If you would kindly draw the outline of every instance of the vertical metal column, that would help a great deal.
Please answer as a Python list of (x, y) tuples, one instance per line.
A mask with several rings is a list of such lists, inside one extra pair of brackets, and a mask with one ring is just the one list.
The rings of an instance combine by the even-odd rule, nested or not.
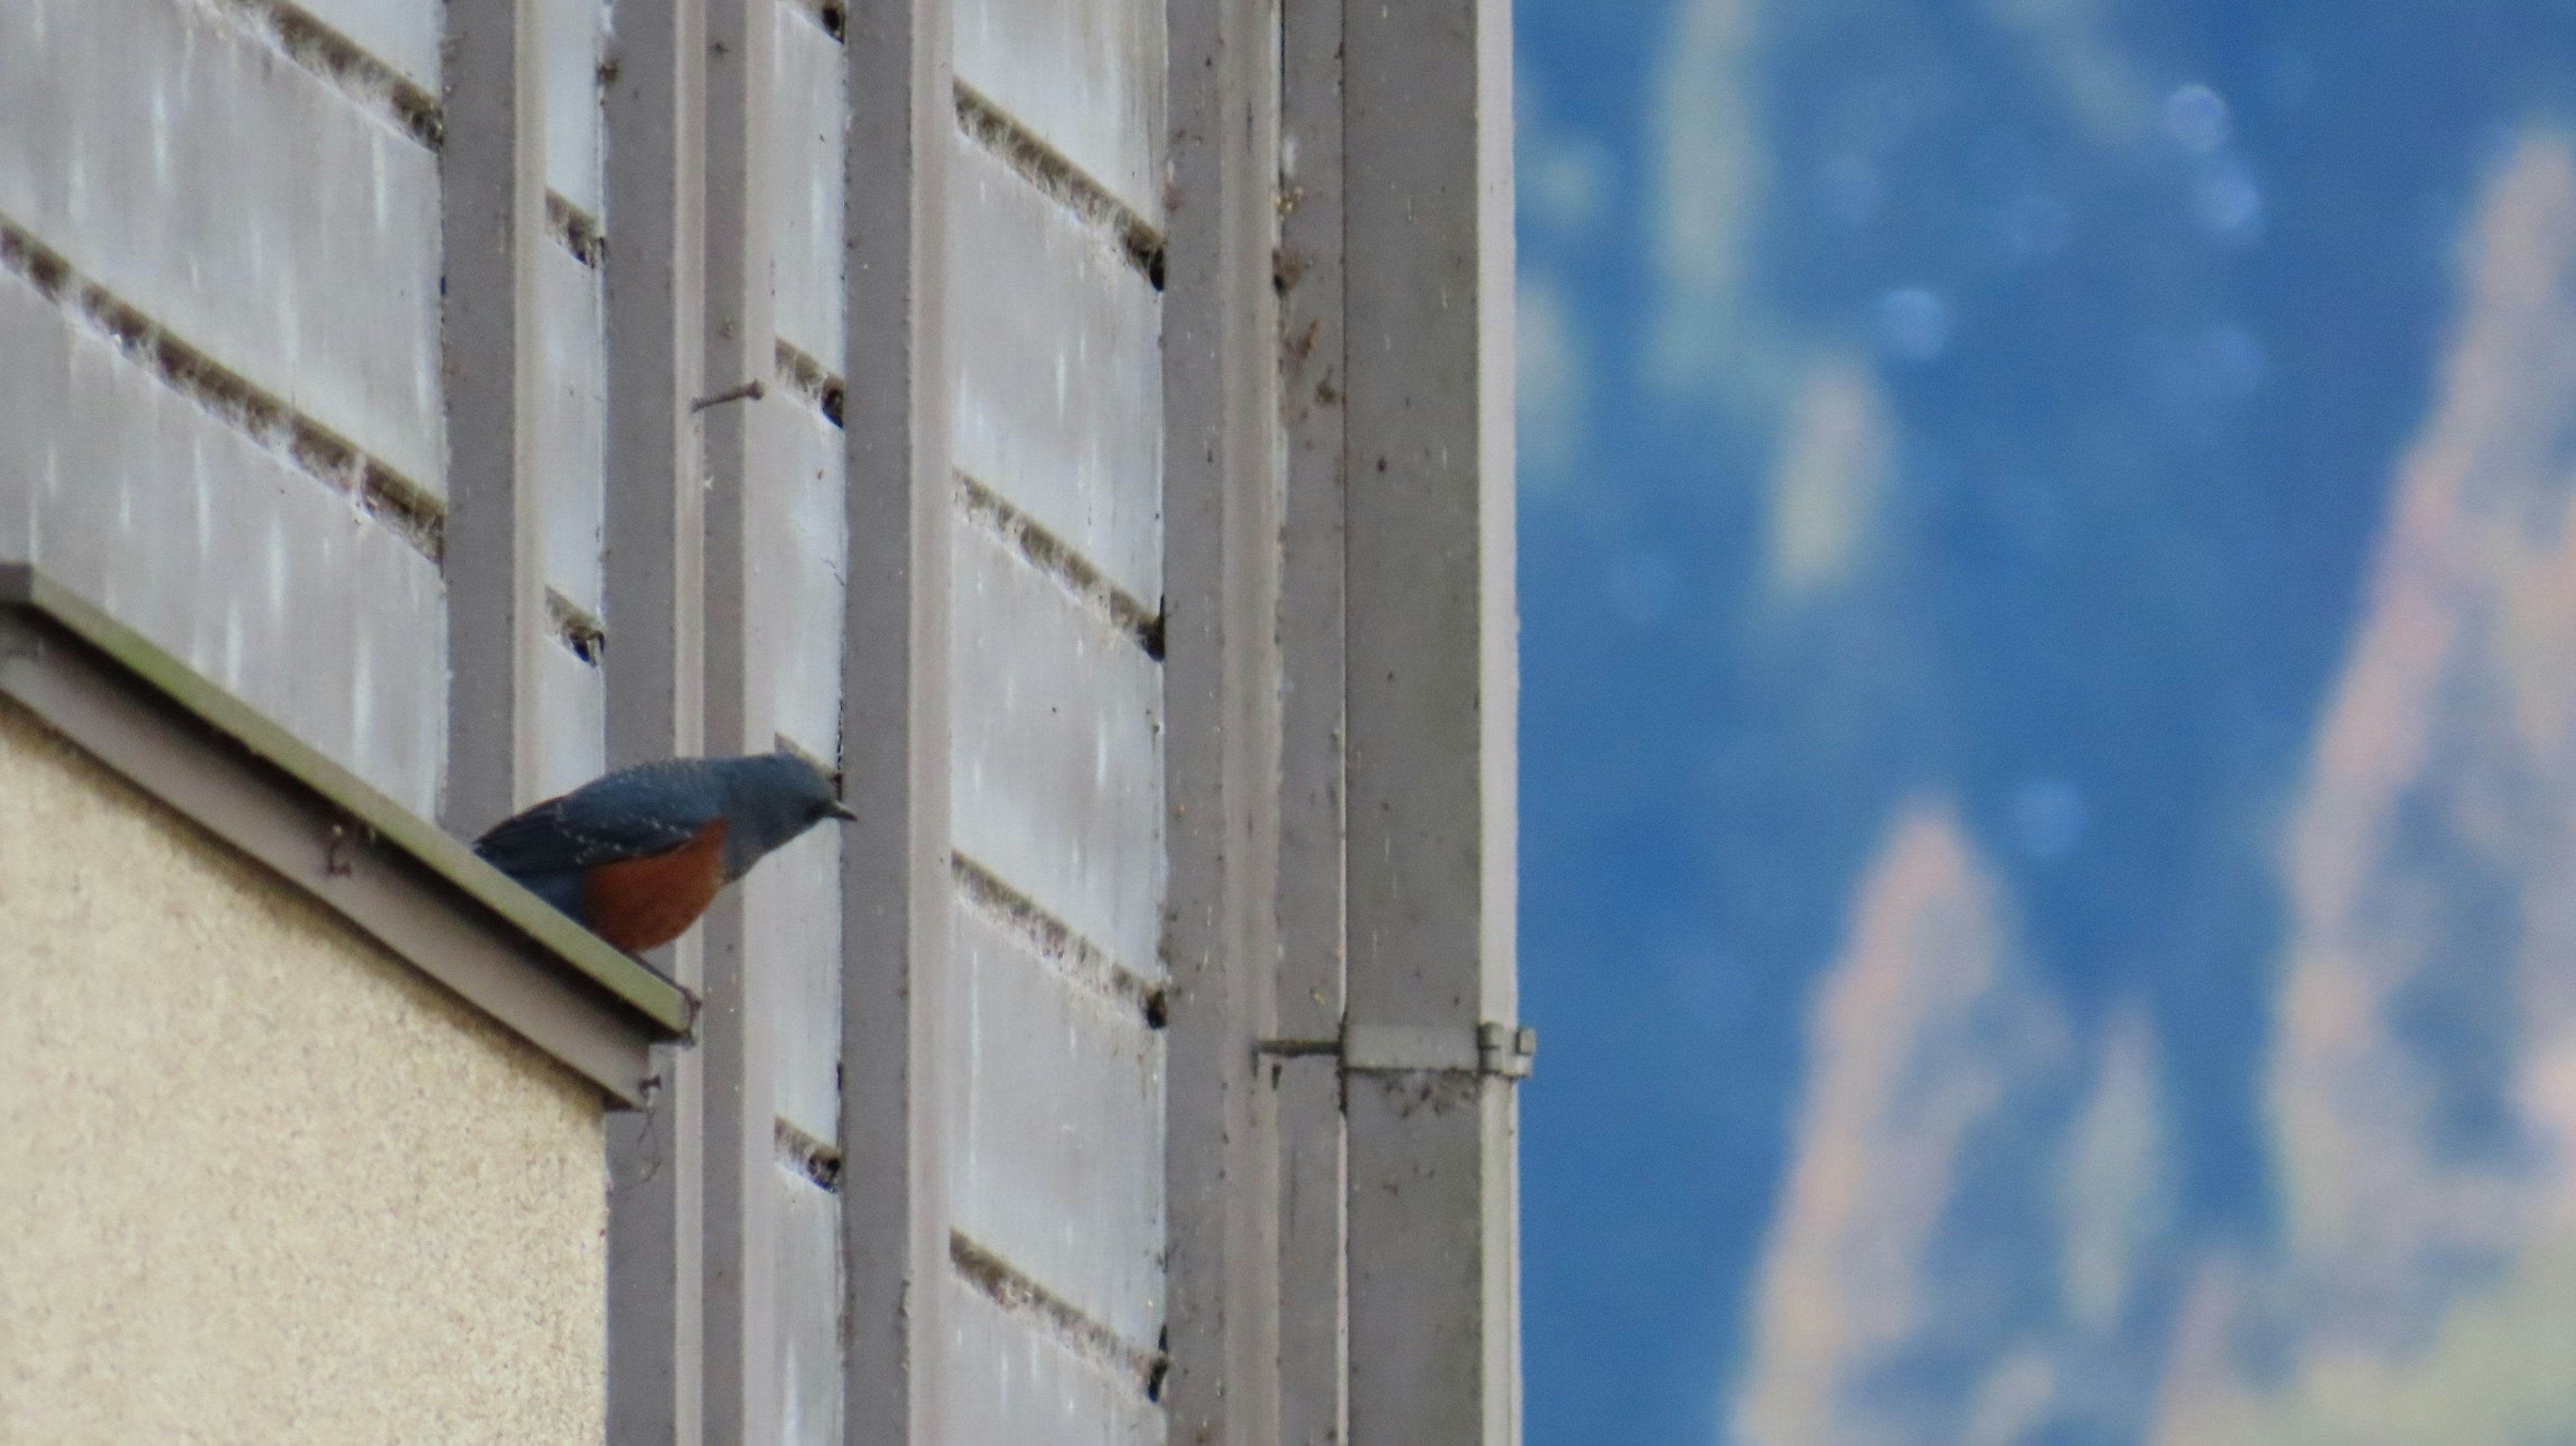
[(1349, 1015), (1344, 1033), (1350, 1181), (1351, 1440), (1359, 1446), (1505, 1446), (1519, 1439), (1514, 1049), (1508, 1026), (1514, 1021), (1516, 623), (1513, 585), (1511, 51), (1507, 0), (1345, 5), (1344, 113), (1348, 518)]
[[(618, 12), (618, 62), (606, 96), (606, 188), (618, 220), (618, 251), (607, 281), (608, 388), (605, 609), (617, 621), (614, 645), (604, 658), (610, 767), (703, 751), (704, 490), (693, 399), (702, 394), (704, 196), (704, 18), (701, 0), (625, 0)], [(682, 1446), (702, 1440), (704, 1167), (703, 1059), (694, 1048), (670, 1048), (660, 1055), (661, 1092), (650, 1108), (610, 1119), (608, 1439), (622, 1446)], [(658, 961), (688, 988), (703, 989), (703, 960), (692, 937)]]
[[(1281, 847), (1278, 899), (1281, 950), (1276, 1030), (1283, 1038), (1316, 1041), (1338, 1039), (1346, 1000), (1345, 831), (1344, 391), (1342, 6), (1338, 0), (1288, 0), (1283, 6), (1279, 156), (1280, 411), (1286, 446), (1279, 625), (1282, 690)], [(1346, 1176), (1340, 1071), (1334, 1056), (1311, 1054), (1274, 1058), (1268, 1068), (1280, 1099), (1280, 1439), (1284, 1446), (1337, 1446), (1347, 1440)]]
[(859, 0), (845, 32), (851, 113), (846, 164), (846, 486), (849, 551), (841, 744), (846, 798), (860, 817), (843, 834), (843, 1226), (846, 1303), (844, 1439), (853, 1446), (929, 1446), (941, 1440), (942, 1310), (950, 1257), (942, 1108), (945, 972), (950, 966), (950, 426), (945, 315), (948, 173), (954, 130), (949, 6), (942, 0)]
[(473, 835), (528, 802), (536, 771), (536, 672), (546, 624), (535, 469), (539, 375), (535, 288), (544, 214), (540, 32), (537, 0), (451, 0), (443, 84), (444, 371), (449, 420), (449, 500), (443, 536), (452, 672), (448, 761), (442, 820), (454, 831)]
[[(776, 0), (706, 0), (706, 255), (702, 432), (707, 460), (705, 589), (706, 747), (715, 755), (767, 751), (775, 743), (752, 606), (750, 517), (759, 503), (764, 467), (758, 411), (773, 384), (776, 336), (771, 314), (768, 186), (769, 86)], [(772, 1015), (751, 952), (743, 890), (721, 896), (704, 923), (705, 1004), (700, 1027), (705, 1073), (705, 1439), (709, 1446), (775, 1446), (783, 1390), (776, 1372), (775, 1091), (766, 1025)]]
[(1278, 1175), (1276, 1101), (1256, 1051), (1273, 1026), (1279, 943), (1279, 425), (1273, 256), (1277, 220), (1278, 20), (1273, 0), (1224, 0), (1171, 7), (1168, 45), (1170, 176), (1164, 327), (1167, 844), (1171, 869), (1164, 945), (1172, 975), (1168, 1038), (1169, 1382), (1165, 1397), (1172, 1440), (1252, 1445), (1278, 1440)]

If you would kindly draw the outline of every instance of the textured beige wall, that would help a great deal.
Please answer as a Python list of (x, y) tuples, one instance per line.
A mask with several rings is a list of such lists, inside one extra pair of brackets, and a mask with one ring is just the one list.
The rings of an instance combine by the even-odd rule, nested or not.
[(473, 1443), (598, 1442), (603, 1439), (604, 1286), (602, 1104), (577, 1080), (0, 702), (0, 1443)]

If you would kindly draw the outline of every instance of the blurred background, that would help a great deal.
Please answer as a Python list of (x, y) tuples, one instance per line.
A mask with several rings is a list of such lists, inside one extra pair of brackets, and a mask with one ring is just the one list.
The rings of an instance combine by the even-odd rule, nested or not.
[(1523, 1105), (1529, 1441), (1592, 1443), (2576, 1442), (2576, 401), (2576, 8), (2519, 0), (2441, 6), (2335, 0), (1518, 0), (1525, 1013), (1546, 1043)]

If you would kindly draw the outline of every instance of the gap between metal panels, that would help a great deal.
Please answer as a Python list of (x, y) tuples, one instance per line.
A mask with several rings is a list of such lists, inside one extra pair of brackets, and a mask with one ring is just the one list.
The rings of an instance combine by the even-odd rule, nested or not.
[(1165, 235), (1032, 129), (963, 81), (956, 84), (956, 108), (960, 132), (1038, 189), (1107, 237), (1126, 262), (1159, 293), (1165, 285)]
[(1151, 608), (1109, 580), (1096, 564), (1023, 512), (994, 489), (960, 470), (955, 475), (960, 516), (1059, 586), (1085, 608), (1135, 644), (1151, 659), (1161, 662), (1165, 651), (1166, 620), (1160, 607)]
[(1007, 1316), (1045, 1334), (1144, 1399), (1158, 1402), (1168, 1362), (1163, 1351), (1140, 1348), (1112, 1331), (961, 1232), (951, 1232), (950, 1260), (960, 1280)]
[(116, 349), (127, 360), (216, 420), (325, 486), (352, 498), (371, 516), (436, 564), (443, 556), (444, 503), (437, 496), (277, 396), (227, 368), (165, 329), (146, 313), (85, 276), (25, 228), (0, 215), (0, 273), (18, 277), (59, 310), (75, 328)]
[(960, 851), (952, 851), (952, 872), (963, 903), (1081, 991), (1152, 1030), (1164, 1027), (1167, 1011), (1164, 987), (1122, 964), (977, 861)]

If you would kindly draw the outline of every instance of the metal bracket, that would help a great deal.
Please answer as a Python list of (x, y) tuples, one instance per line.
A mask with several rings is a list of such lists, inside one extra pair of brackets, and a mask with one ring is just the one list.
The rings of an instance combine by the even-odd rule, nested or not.
[(1467, 1074), (1517, 1080), (1529, 1076), (1538, 1042), (1536, 1028), (1487, 1022), (1472, 1027), (1357, 1024), (1346, 1020), (1339, 1040), (1266, 1040), (1257, 1045), (1257, 1053), (1274, 1058), (1337, 1056), (1344, 1074), (1427, 1073)]

